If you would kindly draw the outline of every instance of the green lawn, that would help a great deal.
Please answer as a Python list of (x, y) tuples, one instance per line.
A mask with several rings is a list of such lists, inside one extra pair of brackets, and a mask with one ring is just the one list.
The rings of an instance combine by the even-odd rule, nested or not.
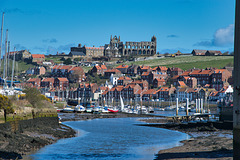
[[(14, 69), (15, 75), (21, 73), (22, 71), (26, 71), (28, 69), (32, 67), (36, 67), (32, 64), (27, 64), (26, 62), (20, 61), (15, 61), (15, 67)], [(9, 63), (10, 61), (9, 66), (9, 73), (11, 73), (12, 69), (12, 62), (14, 61), (10, 60)], [(1, 73), (2, 73), (4, 65), (3, 61), (2, 60), (1, 69)]]
[[(222, 68), (225, 66), (230, 64), (233, 65), (233, 56), (181, 56), (183, 57), (178, 57), (172, 58), (170, 57), (158, 59), (154, 59), (141, 61), (125, 63), (125, 64), (132, 65), (130, 64), (143, 65), (150, 66), (155, 67), (155, 66), (178, 67), (184, 70), (190, 69), (196, 67), (194, 68), (198, 68), (203, 69), (207, 67)], [(120, 65), (121, 64), (117, 64), (116, 66)]]

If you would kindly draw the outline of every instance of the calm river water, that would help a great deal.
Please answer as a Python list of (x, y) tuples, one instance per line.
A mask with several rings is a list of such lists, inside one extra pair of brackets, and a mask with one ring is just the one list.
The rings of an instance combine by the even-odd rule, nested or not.
[(144, 123), (137, 121), (137, 118), (114, 118), (112, 119), (97, 119), (86, 121), (77, 121), (65, 122), (63, 123), (71, 127), (76, 130), (78, 134), (77, 137), (59, 140), (57, 143), (44, 147), (35, 154), (31, 155), (31, 159), (38, 160), (45, 160), (52, 159), (50, 160), (78, 159), (85, 160), (83, 159), (92, 160), (111, 160), (115, 159), (128, 160), (141, 160), (154, 159), (155, 155), (159, 150), (169, 148), (180, 145), (179, 141), (183, 140), (188, 138), (188, 135), (180, 132), (174, 131), (159, 128), (140, 126), (133, 125), (135, 124)]

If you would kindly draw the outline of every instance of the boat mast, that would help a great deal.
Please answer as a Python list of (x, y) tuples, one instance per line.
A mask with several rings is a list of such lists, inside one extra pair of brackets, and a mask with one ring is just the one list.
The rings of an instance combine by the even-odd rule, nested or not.
[(2, 43), (3, 31), (4, 17), (4, 13), (3, 11), (2, 20), (1, 31), (0, 44), (0, 70), (1, 68), (1, 58), (2, 54), (1, 56), (2, 47)]
[(13, 56), (12, 69), (11, 84), (11, 89), (13, 89), (13, 80), (14, 72), (15, 60), (15, 56), (16, 48), (14, 46), (14, 54), (13, 52), (14, 55)]
[(4, 83), (4, 89), (6, 86), (6, 79), (7, 81), (6, 72), (6, 68), (7, 54), (7, 50), (8, 36), (8, 30), (6, 30), (6, 35), (5, 46), (5, 50), (4, 63), (3, 75)]
[(8, 48), (7, 61), (7, 70), (6, 74), (8, 78), (8, 75), (10, 75), (10, 70), (9, 65), (10, 61), (9, 61), (10, 47), (10, 41), (8, 41)]

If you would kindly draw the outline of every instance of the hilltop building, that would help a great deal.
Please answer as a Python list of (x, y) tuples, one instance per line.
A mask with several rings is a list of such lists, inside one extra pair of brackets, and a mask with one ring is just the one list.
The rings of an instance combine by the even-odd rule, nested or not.
[(96, 57), (100, 57), (104, 55), (103, 52), (104, 54), (104, 47), (94, 47), (96, 46), (91, 47), (81, 46), (81, 44), (79, 44), (78, 47), (71, 47), (71, 53), (70, 51), (69, 56), (73, 57), (74, 58), (85, 57), (89, 58)]
[(152, 37), (150, 41), (133, 42), (129, 41), (125, 42), (125, 44), (120, 40), (120, 36), (118, 37), (115, 35), (113, 38), (111, 34), (110, 43), (105, 45), (104, 50), (104, 55), (108, 57), (117, 57), (135, 55), (152, 55), (156, 54), (156, 49), (157, 41), (155, 36)]

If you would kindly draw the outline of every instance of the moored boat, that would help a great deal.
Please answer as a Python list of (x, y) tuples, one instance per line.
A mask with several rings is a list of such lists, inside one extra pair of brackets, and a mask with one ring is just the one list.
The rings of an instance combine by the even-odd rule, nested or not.
[(108, 108), (108, 111), (114, 113), (115, 113), (119, 111), (116, 107), (112, 108)]
[(73, 110), (72, 108), (68, 106), (64, 108), (63, 108), (62, 112), (68, 113), (73, 112), (74, 112), (74, 108)]
[(85, 107), (84, 107), (81, 105), (77, 105), (74, 109), (75, 112), (85, 112), (86, 111)]

